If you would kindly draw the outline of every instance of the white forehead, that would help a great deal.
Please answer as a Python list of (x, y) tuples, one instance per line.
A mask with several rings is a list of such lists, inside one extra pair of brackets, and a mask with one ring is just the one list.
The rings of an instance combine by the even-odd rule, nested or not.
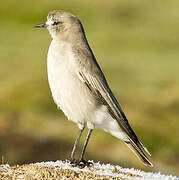
[(54, 22), (51, 20), (47, 20), (46, 23), (48, 25), (52, 25)]

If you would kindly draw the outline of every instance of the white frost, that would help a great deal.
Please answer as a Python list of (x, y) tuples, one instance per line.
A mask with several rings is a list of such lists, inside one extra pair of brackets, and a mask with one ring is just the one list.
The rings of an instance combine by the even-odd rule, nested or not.
[[(175, 176), (169, 175), (164, 175), (159, 173), (161, 172), (156, 173), (150, 172), (146, 172), (139, 170), (124, 168), (121, 167), (117, 165), (117, 166), (112, 165), (108, 164), (104, 164), (96, 163), (92, 161), (94, 169), (92, 170), (91, 170), (87, 167), (84, 168), (72, 167), (68, 161), (64, 162), (64, 161), (59, 160), (55, 162), (49, 161), (51, 162), (45, 162), (37, 163), (34, 165), (39, 165), (52, 166), (58, 168), (64, 169), (68, 169), (72, 170), (76, 172), (86, 172), (101, 175), (106, 175), (112, 177), (110, 178), (116, 177), (132, 179), (139, 180), (179, 180), (179, 178)], [(119, 170), (120, 172), (129, 173), (135, 175), (142, 176), (140, 177), (132, 177), (129, 175), (121, 173), (114, 172), (114, 170)], [(94, 170), (95, 169), (97, 170)]]
[(8, 171), (10, 167), (9, 164), (3, 164), (5, 165), (1, 165), (0, 170), (1, 171), (5, 170)]

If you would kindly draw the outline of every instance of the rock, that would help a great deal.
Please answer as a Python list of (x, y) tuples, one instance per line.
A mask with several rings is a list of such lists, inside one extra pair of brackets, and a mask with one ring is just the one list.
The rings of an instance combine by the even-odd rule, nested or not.
[(108, 164), (93, 163), (93, 165), (89, 167), (80, 168), (71, 166), (70, 162), (66, 161), (64, 161), (58, 160), (60, 161), (52, 162), (44, 162), (31, 164), (21, 165), (12, 166), (12, 167), (7, 164), (5, 165), (0, 165), (0, 179), (5, 180), (24, 180), (22, 179), (29, 180), (48, 180), (46, 179), (55, 180), (109, 180), (116, 180), (141, 179), (150, 180), (154, 179), (159, 180), (177, 180), (177, 177), (173, 176), (161, 175), (160, 173), (156, 173), (144, 172), (139, 170), (123, 168), (119, 166), (116, 166)]

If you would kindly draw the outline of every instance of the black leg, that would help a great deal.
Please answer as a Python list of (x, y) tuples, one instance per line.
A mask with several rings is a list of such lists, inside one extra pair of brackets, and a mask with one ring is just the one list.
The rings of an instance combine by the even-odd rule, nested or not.
[(83, 163), (84, 159), (83, 159), (85, 152), (86, 148), (90, 137), (93, 129), (89, 129), (86, 139), (84, 144), (80, 158), (80, 162), (81, 160)]
[(79, 142), (81, 136), (84, 129), (84, 127), (81, 129), (80, 129), (77, 137), (74, 144), (71, 154), (71, 160), (73, 161), (74, 160), (74, 156), (76, 148)]

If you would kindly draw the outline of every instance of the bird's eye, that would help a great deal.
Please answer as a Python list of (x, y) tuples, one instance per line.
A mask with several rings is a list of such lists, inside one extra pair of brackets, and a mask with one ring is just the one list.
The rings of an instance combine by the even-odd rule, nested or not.
[(53, 25), (57, 25), (63, 22), (57, 21), (59, 22), (54, 22)]

